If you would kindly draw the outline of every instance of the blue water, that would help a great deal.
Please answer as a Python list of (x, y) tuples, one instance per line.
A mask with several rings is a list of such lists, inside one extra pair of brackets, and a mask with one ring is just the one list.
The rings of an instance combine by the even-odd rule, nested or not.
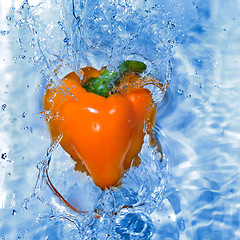
[[(226, 1), (221, 0), (171, 1), (124, 0), (40, 1), (29, 0), (28, 2), (14, 1), (0, 5), (1, 18), (0, 27), (0, 72), (2, 77), (0, 83), (0, 221), (0, 238), (5, 239), (196, 239), (240, 239), (240, 176), (239, 171), (240, 141), (240, 60), (239, 55), (240, 25), (240, 5), (238, 0)], [(155, 130), (155, 134), (162, 147), (163, 160), (157, 149), (149, 147), (149, 140), (147, 136), (141, 152), (142, 164), (137, 168), (133, 168), (124, 175), (121, 188), (103, 191), (97, 188), (89, 177), (74, 171), (74, 161), (58, 146), (51, 147), (51, 141), (42, 111), (42, 99), (45, 87), (51, 79), (56, 83), (69, 72), (88, 65), (98, 68), (108, 65), (113, 69), (121, 60), (134, 59), (145, 62), (148, 67), (147, 71), (163, 82), (170, 82), (169, 87), (164, 97), (159, 91), (154, 92), (154, 99), (159, 102)], [(48, 168), (51, 182), (68, 202), (86, 212), (76, 212), (67, 207), (53, 192), (45, 175)]]

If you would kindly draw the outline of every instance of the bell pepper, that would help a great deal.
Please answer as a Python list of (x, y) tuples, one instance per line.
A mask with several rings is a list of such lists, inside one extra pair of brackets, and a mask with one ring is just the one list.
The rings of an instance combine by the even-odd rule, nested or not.
[(140, 152), (145, 134), (150, 132), (154, 122), (154, 114), (156, 110), (153, 104), (152, 96), (150, 91), (142, 87), (144, 82), (140, 75), (146, 68), (146, 65), (137, 61), (125, 61), (118, 67), (117, 71), (110, 71), (105, 68), (99, 71), (91, 67), (85, 67), (80, 70), (81, 78), (73, 71), (63, 78), (60, 85), (55, 86), (51, 84), (47, 87), (43, 101), (43, 106), (52, 139), (54, 141), (61, 137), (60, 144), (76, 163), (75, 170), (85, 171), (91, 176), (96, 185), (102, 189), (117, 185), (119, 183), (124, 171), (130, 168), (132, 164), (139, 164), (138, 152)]

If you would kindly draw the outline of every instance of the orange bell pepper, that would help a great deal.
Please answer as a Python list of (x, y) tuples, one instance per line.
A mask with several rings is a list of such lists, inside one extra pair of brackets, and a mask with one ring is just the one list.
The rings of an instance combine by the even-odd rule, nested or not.
[[(96, 80), (100, 76), (109, 76), (103, 68), (100, 72), (91, 67), (81, 68), (82, 80), (73, 72), (62, 79), (61, 85), (57, 86), (48, 86), (43, 101), (43, 107), (46, 115), (49, 128), (53, 141), (56, 141), (61, 136), (60, 144), (76, 163), (75, 169), (88, 172), (91, 176), (96, 185), (103, 189), (117, 184), (120, 180), (125, 170), (129, 169), (134, 159), (137, 159), (139, 151), (141, 150), (145, 133), (144, 128), (147, 122), (153, 123), (154, 119), (153, 115), (155, 111), (151, 94), (149, 90), (140, 87), (136, 84), (140, 77), (139, 73), (134, 73), (131, 68), (128, 72), (120, 69), (121, 73), (118, 85), (115, 89), (116, 92), (108, 96), (101, 96), (88, 91), (84, 88), (90, 79)], [(121, 86), (121, 82), (124, 86), (125, 82), (130, 83), (127, 88)], [(117, 76), (114, 72), (114, 77)]]

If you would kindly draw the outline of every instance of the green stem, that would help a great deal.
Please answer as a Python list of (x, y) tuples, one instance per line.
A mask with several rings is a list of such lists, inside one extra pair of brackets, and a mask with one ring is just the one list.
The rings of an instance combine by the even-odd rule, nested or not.
[(146, 70), (146, 66), (143, 62), (137, 61), (127, 60), (118, 66), (118, 72), (110, 71), (106, 69), (97, 77), (96, 78), (92, 77), (84, 84), (83, 83), (83, 88), (84, 88), (89, 92), (91, 92), (104, 97), (106, 98), (108, 97), (110, 92), (113, 88), (114, 86), (118, 86), (120, 82), (119, 80), (123, 74), (132, 72), (141, 73), (145, 71)]
[(93, 78), (95, 77), (91, 77), (84, 85), (83, 83), (83, 88), (84, 88), (89, 92), (91, 92), (104, 97), (108, 97), (110, 91), (112, 90), (113, 86), (117, 84), (118, 80), (118, 75), (116, 72), (112, 71), (112, 72), (106, 69), (98, 76), (100, 77)]
[(121, 64), (118, 66), (118, 70), (120, 75), (131, 72), (141, 73), (145, 71), (147, 67), (143, 62), (130, 60), (127, 60), (125, 61)]

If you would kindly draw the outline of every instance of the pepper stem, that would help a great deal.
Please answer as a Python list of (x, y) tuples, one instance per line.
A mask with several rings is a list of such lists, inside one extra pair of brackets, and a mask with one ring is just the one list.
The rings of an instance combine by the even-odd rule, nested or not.
[(118, 70), (120, 75), (131, 72), (141, 73), (145, 71), (147, 67), (143, 62), (130, 60), (125, 60), (127, 61), (124, 61), (118, 66)]
[(140, 62), (141, 61), (126, 60), (121, 63), (118, 67), (118, 71), (117, 72), (113, 71), (110, 71), (106, 69), (97, 77), (96, 78), (92, 77), (85, 83), (83, 84), (83, 88), (84, 88), (89, 92), (91, 92), (104, 97), (107, 98), (109, 95), (114, 86), (118, 86), (120, 83), (120, 78), (126, 73), (134, 72), (139, 73), (141, 73), (145, 71), (147, 67), (144, 63)]

